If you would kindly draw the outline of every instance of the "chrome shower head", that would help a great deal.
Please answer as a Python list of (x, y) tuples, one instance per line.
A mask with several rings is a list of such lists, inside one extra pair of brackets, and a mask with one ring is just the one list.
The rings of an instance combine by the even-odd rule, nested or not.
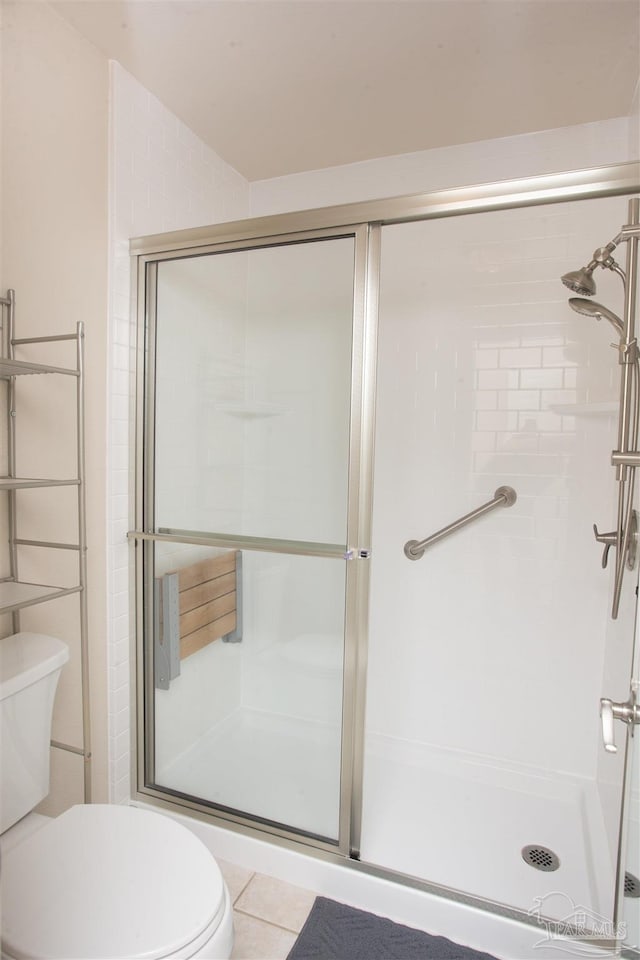
[(583, 296), (593, 296), (596, 291), (596, 287), (593, 277), (593, 272), (599, 264), (596, 260), (592, 260), (587, 267), (574, 271), (569, 272), (561, 277), (562, 283), (572, 291)]
[(615, 314), (607, 308), (597, 302), (577, 297), (569, 298), (568, 303), (574, 311), (582, 315), (594, 318), (598, 320), (605, 319), (613, 325), (619, 335), (623, 337), (624, 331), (624, 326), (622, 320)]

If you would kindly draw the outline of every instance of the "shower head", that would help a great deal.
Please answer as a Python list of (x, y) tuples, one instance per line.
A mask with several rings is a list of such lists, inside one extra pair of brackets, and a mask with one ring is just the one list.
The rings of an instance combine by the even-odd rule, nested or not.
[(609, 321), (614, 327), (621, 337), (624, 333), (624, 326), (620, 318), (607, 308), (597, 302), (579, 297), (569, 298), (569, 304), (574, 311), (582, 315), (591, 317), (598, 320), (605, 319)]
[(588, 266), (576, 271), (572, 271), (567, 273), (561, 277), (562, 283), (572, 291), (583, 296), (593, 296), (596, 291), (596, 287), (593, 277), (593, 272), (599, 264), (596, 260), (592, 260)]
[(612, 252), (616, 248), (620, 235), (605, 246), (594, 251), (593, 258), (587, 266), (576, 271), (570, 271), (561, 277), (562, 283), (574, 292), (584, 296), (593, 296), (596, 292), (596, 286), (593, 277), (594, 270), (599, 266), (617, 273), (626, 287), (626, 276), (625, 271), (621, 269), (612, 256)]

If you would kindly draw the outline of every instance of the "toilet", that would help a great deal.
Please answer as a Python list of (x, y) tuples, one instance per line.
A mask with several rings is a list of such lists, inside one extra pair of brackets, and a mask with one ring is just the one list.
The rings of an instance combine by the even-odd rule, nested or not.
[(2, 960), (182, 960), (228, 960), (233, 946), (232, 908), (228, 890), (213, 856), (193, 833), (167, 816), (130, 806), (100, 804), (76, 805), (54, 819), (27, 816), (48, 793), (51, 714), (59, 675), (69, 655), (66, 645), (54, 637), (25, 632), (0, 640), (0, 782), (0, 831), (2, 835), (2, 868), (0, 875), (2, 906)]

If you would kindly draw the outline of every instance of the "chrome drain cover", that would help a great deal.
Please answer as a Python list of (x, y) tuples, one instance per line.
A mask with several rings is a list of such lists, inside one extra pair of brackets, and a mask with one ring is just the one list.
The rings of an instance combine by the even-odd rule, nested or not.
[(560, 865), (560, 861), (557, 855), (553, 851), (546, 847), (538, 844), (532, 844), (524, 847), (521, 852), (524, 861), (528, 864), (536, 869), (547, 872), (551, 872), (557, 870)]
[(632, 898), (640, 898), (640, 881), (637, 877), (626, 871), (624, 878), (624, 896)]

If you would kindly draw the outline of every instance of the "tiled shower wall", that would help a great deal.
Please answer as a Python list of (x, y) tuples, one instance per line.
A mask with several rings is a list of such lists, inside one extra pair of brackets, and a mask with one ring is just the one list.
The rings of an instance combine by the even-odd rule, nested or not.
[[(588, 258), (591, 249), (616, 233), (626, 214), (624, 197), (536, 207), (383, 228), (370, 635), (368, 729), (393, 736), (481, 756), (590, 779), (595, 777), (600, 738), (598, 713), (608, 616), (609, 576), (600, 567), (601, 549), (593, 541), (592, 522), (606, 526), (614, 519), (616, 487), (609, 458), (615, 439), (619, 370), (608, 327), (585, 321), (570, 310), (560, 275)], [(428, 534), (487, 500), (502, 483), (516, 488), (518, 503), (433, 549), (420, 563), (407, 564), (397, 541)], [(620, 311), (623, 292), (617, 276), (598, 276), (598, 296)], [(632, 577), (626, 580), (622, 617), (633, 616), (634, 599)], [(389, 663), (388, 639), (394, 625), (403, 636)], [(458, 700), (473, 707), (474, 722), (450, 705)], [(418, 695), (411, 701), (409, 677), (419, 677)], [(618, 650), (627, 651), (630, 644), (619, 637)]]
[(130, 467), (129, 463), (132, 329), (129, 238), (246, 217), (248, 213), (248, 183), (118, 64), (112, 61), (110, 79), (110, 283), (109, 514), (108, 555), (109, 627), (109, 795), (112, 802), (126, 801), (130, 795), (130, 643), (129, 570), (130, 550), (126, 537), (131, 520), (129, 514)]

